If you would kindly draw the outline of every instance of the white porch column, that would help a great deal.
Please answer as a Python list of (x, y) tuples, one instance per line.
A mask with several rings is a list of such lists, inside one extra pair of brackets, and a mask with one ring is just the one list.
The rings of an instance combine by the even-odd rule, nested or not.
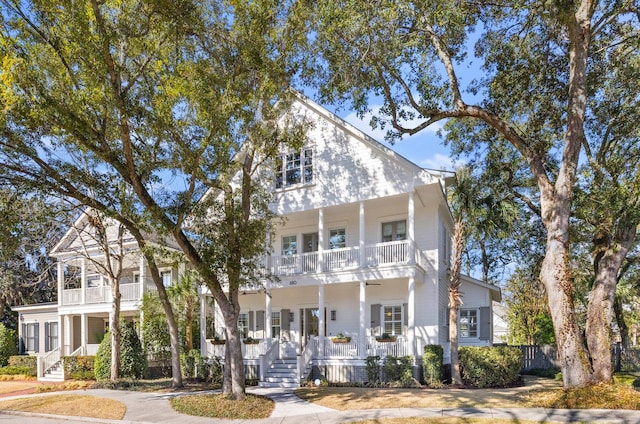
[(81, 304), (85, 305), (86, 301), (86, 290), (87, 282), (86, 263), (86, 259), (82, 257), (81, 262)]
[(63, 262), (59, 259), (57, 261), (57, 289), (58, 301), (58, 305), (62, 305), (64, 284), (64, 266)]
[(366, 347), (366, 282), (365, 281), (359, 281), (359, 329), (358, 346), (359, 358), (364, 359), (367, 357)]
[(408, 307), (407, 316), (408, 320), (407, 324), (408, 332), (407, 336), (410, 350), (409, 354), (415, 358), (416, 354), (415, 337), (415, 278), (413, 274), (409, 279), (408, 286), (408, 296), (407, 309)]
[(208, 357), (207, 350), (207, 341), (206, 337), (207, 333), (206, 323), (207, 311), (207, 306), (206, 297), (204, 293), (204, 287), (200, 286), (199, 292), (200, 296), (200, 347), (201, 355)]
[(318, 321), (319, 327), (319, 347), (320, 357), (324, 356), (325, 319), (325, 299), (324, 286), (321, 281), (318, 290), (318, 301), (319, 317)]
[(362, 200), (359, 204), (359, 244), (360, 254), (359, 258), (360, 262), (360, 268), (366, 266), (365, 240), (365, 214), (364, 203)]
[(265, 284), (265, 330), (265, 337), (270, 343), (270, 339), (273, 337), (272, 332), (272, 302), (270, 282), (268, 280)]
[(407, 236), (409, 243), (409, 247), (408, 251), (409, 257), (409, 263), (414, 265), (415, 261), (415, 216), (414, 195), (413, 190), (409, 195), (408, 205)]
[(73, 327), (72, 320), (70, 315), (64, 315), (63, 318), (64, 323), (62, 333), (63, 347), (63, 351), (64, 355), (69, 355), (72, 353)]
[(142, 299), (144, 295), (146, 282), (145, 284), (145, 280), (146, 278), (145, 271), (145, 259), (144, 254), (140, 253), (139, 268), (139, 280), (140, 288), (139, 286), (140, 294), (140, 299)]
[(88, 338), (87, 339), (88, 331), (88, 319), (87, 315), (83, 313), (82, 315), (81, 313), (81, 346), (83, 346), (83, 350), (82, 354), (85, 355), (87, 354), (86, 348), (87, 350)]
[(317, 271), (322, 272), (324, 268), (324, 258), (323, 254), (324, 246), (324, 209), (320, 208), (318, 212), (318, 252)]

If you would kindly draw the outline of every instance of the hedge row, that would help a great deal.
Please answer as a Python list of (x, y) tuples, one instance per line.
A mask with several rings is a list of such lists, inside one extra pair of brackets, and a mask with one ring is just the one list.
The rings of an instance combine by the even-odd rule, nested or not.
[(68, 378), (76, 380), (91, 380), (95, 379), (94, 368), (94, 356), (63, 356), (64, 372), (65, 378)]
[(26, 375), (33, 376), (37, 376), (37, 357), (35, 356), (19, 355), (9, 357), (9, 367), (13, 367), (27, 369), (29, 373)]
[(480, 388), (487, 387), (499, 387), (512, 385), (518, 381), (523, 359), (523, 355), (521, 349), (517, 347), (507, 346), (495, 346), (491, 347), (460, 347), (458, 351), (459, 355), (461, 374), (463, 384)]

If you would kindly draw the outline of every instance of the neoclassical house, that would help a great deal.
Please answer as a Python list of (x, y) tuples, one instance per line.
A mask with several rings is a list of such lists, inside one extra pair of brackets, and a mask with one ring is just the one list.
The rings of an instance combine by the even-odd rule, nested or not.
[[(257, 378), (261, 385), (296, 386), (313, 371), (333, 381), (366, 381), (365, 363), (367, 356), (411, 356), (419, 366), (425, 344), (442, 344), (448, 361), (448, 298), (452, 219), (445, 195), (452, 174), (423, 169), (369, 137), (301, 94), (288, 112), (295, 118), (310, 123), (305, 146), (299, 150), (283, 150), (274, 162), (272, 210), (284, 218), (272, 239), (273, 253), (263, 259), (271, 279), (263, 281), (261, 287), (244, 290), (240, 297), (241, 313), (238, 326), (246, 339), (243, 348), (249, 377)], [(51, 253), (58, 261), (58, 303), (15, 307), (20, 315), (20, 336), (26, 353), (39, 355), (39, 377), (53, 377), (61, 356), (94, 353), (108, 323), (111, 296), (108, 279), (99, 265), (102, 253), (86, 215), (81, 216)], [(498, 287), (464, 276), (462, 290), (463, 303), (459, 316), (459, 345), (489, 345), (492, 341), (492, 302), (501, 300)], [(134, 239), (125, 235), (121, 275), (122, 314), (125, 319), (139, 321), (141, 300), (144, 293), (155, 289)], [(203, 356), (224, 356), (224, 320), (206, 288), (201, 287), (200, 346)], [(178, 277), (182, 267), (161, 267), (163, 280), (168, 285)]]

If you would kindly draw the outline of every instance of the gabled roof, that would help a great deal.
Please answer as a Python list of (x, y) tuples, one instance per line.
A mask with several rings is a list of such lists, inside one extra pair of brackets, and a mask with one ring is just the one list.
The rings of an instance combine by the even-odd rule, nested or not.
[(435, 170), (421, 167), (405, 157), (399, 154), (385, 145), (357, 128), (342, 118), (326, 109), (303, 94), (294, 90), (299, 102), (313, 111), (354, 136), (358, 139), (366, 143), (376, 150), (387, 156), (391, 160), (398, 162), (407, 169), (417, 173), (422, 173), (438, 180), (441, 180), (447, 184), (453, 181), (454, 177), (454, 173), (449, 171)]
[(460, 280), (464, 283), (472, 284), (486, 289), (490, 291), (491, 300), (498, 302), (502, 301), (501, 294), (501, 289), (495, 285), (487, 283), (481, 280), (465, 275), (460, 275)]

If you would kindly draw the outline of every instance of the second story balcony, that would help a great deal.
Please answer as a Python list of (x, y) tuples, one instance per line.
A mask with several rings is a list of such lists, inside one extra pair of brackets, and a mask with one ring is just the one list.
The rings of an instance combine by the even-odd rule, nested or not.
[(408, 240), (398, 240), (400, 241), (383, 242), (369, 245), (365, 245), (363, 249), (359, 246), (348, 247), (297, 254), (273, 256), (265, 257), (265, 267), (273, 276), (289, 276), (316, 273), (336, 272), (367, 268), (407, 265), (414, 264), (426, 271), (429, 267), (429, 259), (416, 245)]

